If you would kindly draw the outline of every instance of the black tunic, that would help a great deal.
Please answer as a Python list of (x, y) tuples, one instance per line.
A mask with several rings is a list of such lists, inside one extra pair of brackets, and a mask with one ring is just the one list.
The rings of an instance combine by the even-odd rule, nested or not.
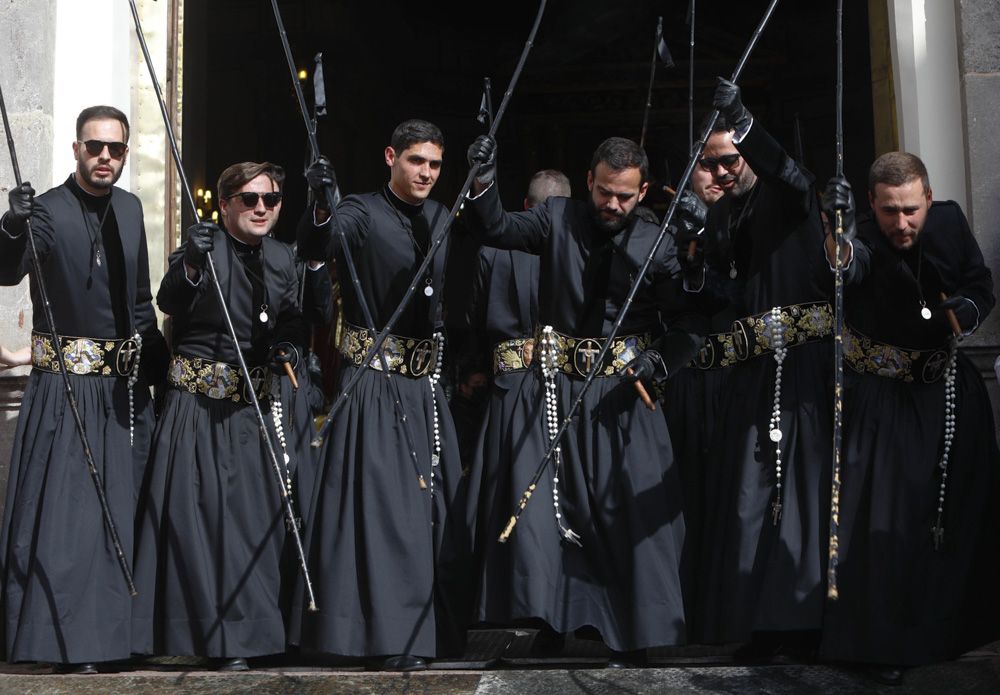
[[(990, 401), (978, 371), (960, 349), (957, 366), (956, 431), (949, 459), (943, 522), (945, 544), (935, 552), (931, 530), (936, 522), (941, 473), (945, 407), (944, 380), (925, 384), (922, 370), (911, 383), (883, 376), (858, 373), (847, 366), (839, 544), (839, 600), (830, 604), (823, 632), (822, 654), (827, 659), (915, 665), (951, 658), (1000, 635), (1000, 619), (996, 589), (1000, 576), (995, 543), (1000, 531), (996, 501), (1000, 492), (1000, 466)], [(941, 292), (973, 300), (983, 321), (994, 305), (992, 280), (979, 248), (957, 203), (933, 203), (915, 249), (904, 252), (893, 249), (871, 218), (860, 222), (853, 261), (847, 273), (846, 322), (856, 331), (877, 341), (914, 350), (946, 349), (951, 332), (943, 311), (934, 311), (930, 321), (920, 318), (921, 300), (935, 308)]]
[[(829, 340), (791, 347), (783, 364), (781, 405), (783, 506), (779, 525), (773, 525), (771, 507), (776, 490), (775, 447), (768, 435), (774, 396), (776, 364), (771, 353), (738, 363), (729, 376), (719, 416), (709, 470), (708, 488), (716, 491), (714, 507), (706, 509), (705, 546), (709, 550), (703, 560), (704, 596), (700, 610), (706, 642), (746, 641), (754, 630), (802, 630), (819, 628), (823, 611), (831, 448), (832, 396), (828, 387), (832, 364)], [(822, 254), (823, 233), (811, 174), (790, 158), (757, 121), (736, 147), (759, 178), (755, 186), (740, 199), (725, 196), (709, 210), (708, 226), (721, 223), (730, 232), (720, 252), (736, 267), (738, 294), (729, 293), (732, 312), (745, 317), (796, 303), (828, 300), (829, 272)]]
[[(460, 510), (452, 516), (463, 478), (455, 432), (443, 391), (428, 377), (415, 379), (395, 373), (389, 382), (381, 371), (368, 368), (338, 415), (320, 451), (320, 466), (306, 524), (306, 545), (320, 613), (293, 614), (292, 638), (307, 648), (348, 656), (407, 654), (429, 656), (460, 651), (466, 617), (462, 596), (470, 591), (466, 563), (470, 546)], [(380, 191), (346, 197), (336, 209), (340, 227), (351, 248), (363, 292), (378, 330), (382, 328), (396, 308), (424, 256), (432, 233), (439, 233), (448, 211), (433, 200), (414, 207), (400, 200), (387, 187)], [(419, 290), (393, 329), (393, 334), (419, 339), (431, 337), (439, 324), (441, 280), (446, 248), (437, 253), (430, 276), (431, 297)], [(359, 327), (366, 327), (354, 287), (348, 281), (339, 245), (330, 235), (331, 221), (317, 230), (307, 215), (300, 227), (300, 253), (305, 257), (325, 259), (335, 252), (341, 272), (345, 320)], [(435, 408), (441, 445), (440, 464), (432, 469)], [(420, 473), (429, 486), (421, 490), (403, 427), (408, 428)], [(340, 378), (345, 384), (359, 367), (346, 363)], [(396, 394), (407, 421), (401, 423)]]
[[(484, 584), (479, 605), (480, 618), (505, 622), (520, 618), (540, 618), (562, 633), (590, 624), (611, 648), (622, 651), (684, 641), (684, 616), (678, 574), (684, 531), (678, 478), (663, 415), (646, 410), (630, 385), (616, 376), (596, 379), (586, 395), (576, 423), (562, 443), (563, 468), (559, 474), (561, 512), (566, 525), (582, 537), (582, 547), (562, 542), (554, 515), (551, 470), (545, 473), (509, 542), (499, 547), (495, 540), (543, 456), (548, 441), (539, 371), (532, 370), (503, 401), (510, 414), (506, 429), (493, 435), (504, 443), (497, 469), (510, 471), (510, 480), (497, 489), (493, 508), (480, 513)], [(633, 218), (625, 229), (610, 237), (596, 228), (585, 203), (557, 197), (522, 213), (503, 212), (495, 185), (471, 202), (470, 225), (486, 245), (526, 251), (540, 256), (538, 322), (570, 336), (595, 337), (607, 335), (659, 231), (657, 227)], [(700, 322), (679, 302), (679, 270), (672, 238), (667, 237), (660, 248), (623, 325), (621, 335), (652, 332), (670, 373), (680, 369), (698, 349)], [(558, 408), (565, 415), (584, 381), (562, 374), (556, 377)], [(661, 312), (669, 329), (662, 331)]]
[[(274, 467), (264, 448), (256, 415), (251, 406), (170, 388), (156, 430), (137, 520), (135, 577), (139, 595), (133, 620), (133, 652), (218, 657), (246, 657), (283, 652), (286, 646), (284, 624), (279, 605), (281, 555), (286, 533)], [(297, 345), (303, 342), (303, 327), (297, 299), (297, 277), (292, 251), (282, 243), (265, 236), (258, 248), (247, 247), (220, 230), (216, 235), (213, 256), (217, 275), (247, 366), (263, 365), (271, 346), (284, 341)], [(184, 245), (172, 254), (157, 296), (159, 307), (172, 317), (174, 354), (236, 364), (238, 359), (213, 286), (205, 273), (196, 286), (189, 283), (183, 266)], [(279, 460), (283, 453), (273, 427), (268, 397), (260, 401)], [(260, 322), (261, 305), (267, 305), (268, 323)], [(295, 449), (289, 445), (290, 469), (294, 469)]]
[[(132, 650), (129, 626), (132, 604), (111, 543), (103, 525), (99, 503), (59, 374), (32, 370), (21, 406), (10, 467), (0, 552), (6, 659), (10, 661), (94, 662), (128, 658)], [(31, 221), (56, 326), (62, 336), (120, 339), (139, 332), (144, 342), (139, 371), (158, 382), (157, 370), (163, 370), (166, 352), (151, 303), (145, 233), (139, 199), (115, 187), (107, 198), (86, 194), (72, 178), (35, 199), (40, 208)], [(136, 480), (145, 464), (152, 414), (146, 379), (135, 387), (135, 445), (130, 447), (127, 379), (68, 374), (112, 515), (127, 557), (131, 559)], [(0, 274), (5, 284), (17, 284), (31, 268), (26, 233), (14, 239), (0, 231)], [(33, 273), (30, 282), (35, 330), (49, 330)], [(109, 202), (111, 206), (102, 229), (99, 221)]]

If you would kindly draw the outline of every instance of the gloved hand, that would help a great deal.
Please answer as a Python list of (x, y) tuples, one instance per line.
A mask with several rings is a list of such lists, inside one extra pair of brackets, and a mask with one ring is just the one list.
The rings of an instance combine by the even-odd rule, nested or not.
[(655, 381), (665, 379), (667, 375), (665, 366), (661, 356), (656, 350), (647, 349), (629, 362), (620, 373), (628, 383), (640, 381), (648, 392), (653, 389)]
[(942, 301), (937, 308), (940, 313), (950, 309), (954, 312), (963, 333), (967, 333), (973, 330), (977, 326), (979, 319), (979, 314), (978, 310), (972, 301), (959, 294), (953, 296)]
[(827, 220), (832, 230), (835, 220), (835, 210), (841, 210), (843, 219), (843, 241), (850, 241), (856, 237), (855, 210), (855, 204), (851, 187), (845, 177), (835, 177), (830, 178), (822, 195), (821, 208), (827, 216)]
[(713, 100), (713, 107), (725, 116), (730, 125), (737, 133), (741, 133), (750, 127), (752, 119), (750, 112), (746, 109), (741, 100), (741, 90), (736, 84), (722, 77), (717, 77), (717, 85)]
[(676, 215), (677, 214), (679, 220), (692, 227), (696, 230), (704, 227), (706, 221), (708, 209), (704, 202), (696, 195), (688, 190), (684, 190), (680, 195), (678, 202)]
[(494, 181), (496, 173), (496, 154), (497, 144), (494, 138), (487, 135), (480, 135), (469, 147), (467, 151), (467, 158), (470, 168), (477, 167), (476, 178), (478, 183), (485, 187)]
[(336, 188), (336, 179), (334, 170), (328, 159), (324, 156), (321, 156), (307, 168), (305, 175), (311, 193), (315, 202), (325, 209), (327, 205), (326, 188)]
[(207, 254), (214, 249), (214, 235), (221, 231), (218, 225), (210, 222), (200, 222), (188, 228), (183, 259), (186, 265), (201, 272), (205, 264)]
[(275, 374), (285, 374), (285, 364), (289, 364), (293, 369), (296, 367), (298, 359), (298, 351), (290, 342), (281, 342), (276, 344), (270, 349), (268, 357), (268, 366)]
[(14, 187), (8, 192), (9, 208), (7, 215), (6, 229), (10, 235), (16, 236), (24, 230), (26, 220), (33, 215), (37, 207), (34, 201), (35, 192), (30, 183), (26, 181), (19, 186)]
[(681, 194), (678, 204), (674, 229), (674, 238), (677, 249), (677, 258), (683, 272), (686, 285), (689, 290), (698, 291), (704, 283), (704, 227), (707, 214), (707, 206), (695, 195), (687, 190)]

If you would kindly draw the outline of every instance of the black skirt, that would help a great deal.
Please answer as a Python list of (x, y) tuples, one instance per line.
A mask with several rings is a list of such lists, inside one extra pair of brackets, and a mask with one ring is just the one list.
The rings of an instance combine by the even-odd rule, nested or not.
[[(581, 537), (582, 547), (563, 541), (558, 529), (552, 492), (554, 464), (545, 471), (506, 545), (496, 541), (545, 453), (548, 441), (541, 376), (533, 371), (496, 380), (476, 470), (484, 471), (477, 536), (480, 561), (477, 619), (503, 624), (522, 618), (540, 618), (560, 633), (586, 626), (594, 626), (611, 649), (626, 650), (681, 643), (685, 638), (685, 622), (678, 571), (684, 535), (680, 485), (663, 414), (645, 410), (632, 386), (615, 377), (596, 379), (585, 396), (579, 416), (563, 442), (559, 489), (561, 521)], [(564, 416), (584, 381), (559, 375), (557, 389), (560, 416)]]

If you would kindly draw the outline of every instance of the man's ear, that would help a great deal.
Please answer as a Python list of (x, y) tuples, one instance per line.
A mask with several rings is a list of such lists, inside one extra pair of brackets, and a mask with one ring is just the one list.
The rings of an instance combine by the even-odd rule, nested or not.
[(387, 146), (384, 152), (385, 162), (387, 166), (392, 167), (394, 163), (396, 158), (396, 154), (394, 150), (391, 146)]
[(640, 202), (643, 200), (648, 190), (648, 182), (644, 182), (639, 189), (638, 200)]
[(588, 169), (587, 178), (587, 185), (588, 191), (592, 191), (594, 182), (593, 172)]

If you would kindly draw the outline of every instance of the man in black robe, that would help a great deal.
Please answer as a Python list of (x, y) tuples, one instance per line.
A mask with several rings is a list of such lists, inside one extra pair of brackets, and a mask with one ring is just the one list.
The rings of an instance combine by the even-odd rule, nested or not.
[(832, 313), (828, 304), (829, 274), (821, 249), (823, 234), (812, 175), (788, 155), (742, 104), (739, 87), (721, 78), (713, 100), (724, 119), (710, 136), (702, 156), (726, 194), (708, 212), (707, 229), (722, 233), (707, 240), (706, 254), (718, 254), (716, 265), (728, 269), (732, 284), (724, 283), (719, 294), (737, 320), (733, 323), (733, 350), (738, 361), (730, 374), (720, 408), (706, 486), (714, 492), (714, 509), (706, 509), (705, 547), (709, 549), (703, 560), (702, 638), (708, 642), (754, 642), (739, 655), (764, 656), (782, 645), (808, 649), (808, 639), (816, 640), (824, 606), (832, 415), (830, 390)]
[(93, 456), (126, 557), (131, 562), (136, 482), (145, 462), (152, 419), (148, 384), (160, 382), (166, 366), (166, 349), (151, 302), (147, 249), (141, 205), (137, 197), (115, 186), (126, 162), (129, 127), (126, 115), (111, 106), (94, 106), (80, 112), (73, 148), (77, 170), (62, 184), (36, 198), (29, 182), (9, 192), (10, 209), (0, 222), (0, 273), (5, 284), (16, 284), (32, 269), (26, 231), (29, 218), (61, 346), (53, 346), (34, 273), (29, 280), (33, 305), (32, 370), (21, 406), (10, 470), (0, 549), (6, 661), (48, 661), (74, 672), (96, 673), (96, 663), (127, 659), (133, 650), (130, 634), (132, 604), (112, 544), (104, 528), (101, 510), (56, 360), (63, 355)]
[[(284, 362), (295, 363), (305, 332), (298, 305), (296, 268), (291, 248), (267, 235), (280, 215), (283, 170), (274, 164), (246, 162), (229, 166), (219, 177), (218, 192), (224, 229), (207, 222), (190, 227), (185, 243), (172, 254), (157, 296), (158, 307), (172, 318), (172, 357), (167, 375), (170, 385), (157, 426), (137, 517), (135, 578), (139, 594), (133, 622), (134, 652), (147, 654), (194, 655), (214, 658), (221, 670), (246, 670), (246, 658), (285, 652), (285, 625), (279, 604), (281, 559), (286, 529), (278, 484), (292, 496), (295, 447), (285, 439), (278, 383)], [(249, 374), (243, 373), (206, 265), (210, 253)], [(256, 413), (248, 404), (251, 387), (258, 396), (281, 472), (280, 484), (266, 451)]]
[[(645, 648), (684, 641), (684, 615), (678, 573), (684, 531), (679, 484), (664, 417), (643, 407), (632, 381), (661, 379), (683, 367), (698, 349), (700, 322), (680, 301), (680, 271), (671, 237), (664, 238), (604, 364), (593, 362), (660, 230), (632, 214), (647, 191), (648, 161), (643, 150), (627, 138), (609, 138), (595, 151), (588, 174), (589, 202), (554, 197), (524, 212), (508, 213), (502, 209), (495, 180), (495, 142), (483, 135), (469, 149), (469, 161), (479, 167), (468, 208), (470, 229), (487, 245), (540, 255), (538, 323), (534, 351), (535, 368), (510, 400), (525, 419), (510, 472), (510, 490), (526, 488), (560, 419), (564, 417), (590, 369), (599, 370), (550, 470), (543, 475), (508, 544), (492, 556), (510, 589), (484, 597), (486, 613), (511, 619), (540, 618), (559, 634), (590, 626), (615, 653), (612, 665), (645, 662)], [(496, 513), (481, 537), (496, 538), (503, 528), (504, 519)], [(489, 554), (483, 576), (492, 575)]]
[(299, 253), (315, 261), (336, 257), (342, 283), (345, 322), (340, 350), (344, 359), (341, 386), (363, 367), (365, 373), (337, 415), (320, 453), (320, 464), (306, 528), (306, 547), (321, 612), (293, 617), (293, 636), (303, 648), (349, 657), (380, 657), (382, 667), (392, 670), (426, 669), (425, 658), (461, 651), (467, 617), (458, 597), (470, 591), (465, 570), (458, 569), (469, 553), (462, 513), (451, 514), (463, 478), (457, 439), (439, 378), (443, 356), (440, 304), (446, 248), (440, 248), (420, 286), (371, 365), (360, 366), (375, 337), (370, 330), (382, 331), (448, 216), (447, 208), (428, 199), (442, 167), (444, 143), (440, 129), (424, 120), (408, 120), (397, 126), (383, 154), (391, 179), (380, 191), (345, 197), (335, 211), (337, 226), (348, 244), (359, 275), (361, 293), (375, 324), (369, 327), (332, 231), (333, 219), (319, 204), (300, 223)]
[[(961, 208), (953, 201), (933, 201), (927, 170), (919, 158), (909, 153), (889, 152), (876, 160), (869, 173), (870, 214), (858, 221), (856, 238), (845, 251), (846, 321), (844, 340), (846, 382), (838, 568), (839, 600), (830, 603), (823, 629), (822, 655), (829, 659), (879, 665), (873, 675), (885, 682), (900, 682), (903, 668), (951, 658), (1000, 636), (1000, 615), (996, 593), (1000, 572), (997, 553), (1000, 464), (991, 405), (983, 380), (957, 341), (975, 331), (994, 306), (993, 279)], [(844, 209), (850, 238), (853, 202), (846, 179), (831, 179), (824, 207)], [(957, 321), (958, 336), (949, 322), (949, 310)], [(827, 252), (832, 263), (835, 252), (828, 236)]]

